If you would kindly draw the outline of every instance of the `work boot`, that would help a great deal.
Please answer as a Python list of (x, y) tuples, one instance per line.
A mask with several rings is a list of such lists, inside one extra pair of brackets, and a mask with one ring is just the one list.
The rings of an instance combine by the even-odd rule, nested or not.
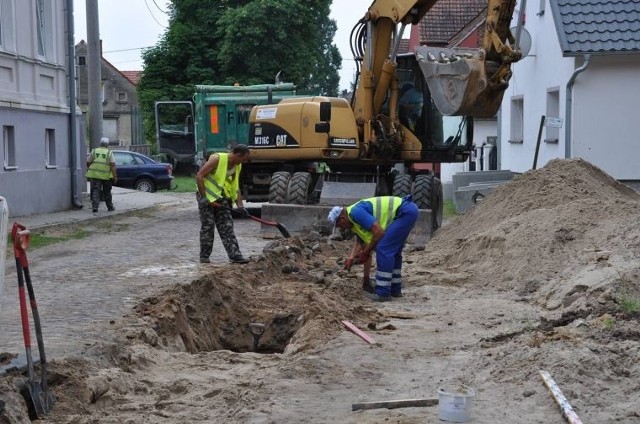
[(391, 301), (391, 296), (381, 296), (376, 293), (365, 293), (365, 295), (368, 299), (373, 301), (376, 302), (386, 302)]
[(402, 284), (400, 283), (392, 283), (391, 288), (391, 296), (395, 298), (399, 298), (403, 297), (402, 292)]
[(200, 263), (209, 263), (211, 262), (209, 258), (207, 257), (200, 257)]
[(230, 258), (229, 259), (230, 262), (232, 263), (245, 264), (249, 262), (249, 259), (245, 258), (241, 255), (237, 255)]
[(98, 213), (98, 209), (97, 208), (93, 208), (92, 211), (93, 214), (97, 214)]
[(370, 278), (363, 278), (363, 281), (362, 288), (365, 292), (373, 294), (374, 292), (375, 294), (375, 279), (372, 285)]
[(115, 211), (115, 207), (112, 205), (113, 206), (108, 206), (108, 208), (107, 208), (109, 212)]

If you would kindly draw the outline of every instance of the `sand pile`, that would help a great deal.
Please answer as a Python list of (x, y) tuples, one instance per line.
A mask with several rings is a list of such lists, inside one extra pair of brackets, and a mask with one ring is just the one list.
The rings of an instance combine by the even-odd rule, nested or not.
[(428, 282), (476, 284), (502, 290), (513, 290), (523, 296), (530, 296), (548, 309), (583, 305), (586, 296), (603, 302), (610, 298), (619, 285), (639, 274), (637, 258), (640, 251), (640, 196), (633, 190), (619, 183), (598, 168), (582, 160), (553, 160), (541, 169), (524, 173), (505, 185), (501, 186), (468, 213), (455, 219), (438, 233), (427, 247), (426, 267), (445, 269), (445, 274), (434, 273)]

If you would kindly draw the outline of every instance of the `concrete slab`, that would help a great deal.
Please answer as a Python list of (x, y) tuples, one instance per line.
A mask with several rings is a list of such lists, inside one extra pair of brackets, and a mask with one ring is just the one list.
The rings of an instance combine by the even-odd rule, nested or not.
[(325, 181), (323, 183), (320, 201), (320, 205), (330, 206), (332, 207), (336, 205), (350, 205), (364, 198), (375, 197), (376, 183), (337, 182)]
[(458, 172), (452, 176), (453, 192), (454, 193), (461, 187), (467, 186), (474, 182), (481, 182), (511, 180), (516, 174), (509, 170), (490, 170), (488, 171), (476, 171)]
[[(317, 231), (324, 234), (329, 234), (332, 229), (327, 220), (328, 213), (333, 206), (313, 205), (299, 205), (277, 204), (266, 203), (262, 205), (262, 219), (269, 221), (278, 222), (285, 226), (290, 233), (294, 236), (311, 231)], [(431, 210), (425, 209), (420, 210), (418, 220), (407, 241), (408, 243), (416, 245), (424, 245), (430, 240), (431, 232)], [(280, 232), (274, 227), (261, 224), (261, 234), (267, 238), (274, 238), (281, 237)]]
[(476, 184), (459, 188), (454, 194), (454, 205), (458, 214), (462, 214), (469, 210), (477, 203), (484, 200), (495, 188), (504, 183), (503, 181), (502, 183), (484, 184)]

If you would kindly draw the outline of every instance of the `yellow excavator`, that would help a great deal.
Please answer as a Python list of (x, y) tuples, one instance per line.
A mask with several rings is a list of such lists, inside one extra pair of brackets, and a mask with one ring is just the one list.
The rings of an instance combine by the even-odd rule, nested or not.
[[(353, 99), (323, 97), (291, 97), (276, 104), (256, 106), (251, 110), (248, 145), (253, 149), (253, 166), (265, 165), (269, 173), (269, 202), (291, 204), (339, 204), (341, 199), (363, 198), (372, 195), (405, 195), (411, 193), (419, 207), (432, 210), (432, 229), (437, 230), (442, 220), (442, 188), (439, 178), (439, 163), (467, 161), (472, 149), (473, 117), (491, 117), (496, 115), (511, 75), (511, 64), (522, 58), (509, 28), (516, 0), (489, 0), (481, 48), (434, 48), (422, 45), (410, 54), (397, 54), (405, 28), (410, 25), (417, 25), (438, 0), (375, 0), (351, 32), (351, 45), (358, 68)], [(412, 166), (427, 163), (426, 167)]]

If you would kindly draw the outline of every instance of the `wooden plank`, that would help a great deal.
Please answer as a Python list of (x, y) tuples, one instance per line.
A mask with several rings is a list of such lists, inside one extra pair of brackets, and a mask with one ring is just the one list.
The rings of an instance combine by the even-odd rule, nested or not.
[(539, 372), (542, 378), (545, 385), (551, 392), (556, 402), (560, 406), (563, 415), (567, 420), (571, 424), (582, 424), (581, 419), (577, 415), (555, 382), (547, 371), (541, 370)]
[(374, 340), (369, 336), (352, 323), (348, 321), (345, 320), (341, 322), (345, 327), (361, 338), (365, 341), (370, 344), (375, 344)]
[(416, 317), (417, 316), (409, 313), (401, 312), (387, 311), (383, 311), (382, 314), (386, 317), (390, 318), (403, 319), (415, 319)]
[(389, 401), (365, 402), (352, 404), (352, 411), (362, 410), (379, 409), (383, 408), (392, 409), (410, 407), (425, 407), (438, 405), (439, 401), (438, 399), (428, 398), (423, 399), (409, 399)]

